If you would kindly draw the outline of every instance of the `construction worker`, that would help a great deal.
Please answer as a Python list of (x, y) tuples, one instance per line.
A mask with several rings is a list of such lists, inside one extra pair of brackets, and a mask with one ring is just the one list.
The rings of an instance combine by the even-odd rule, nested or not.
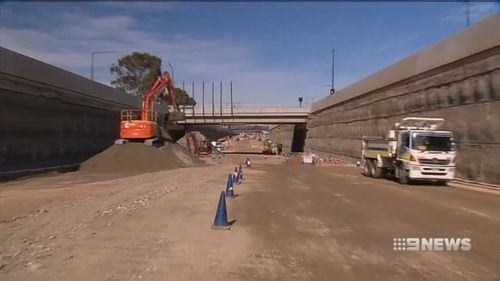
[(427, 151), (429, 148), (429, 139), (425, 138), (421, 143), (420, 143), (415, 147), (420, 151)]
[(277, 151), (278, 155), (281, 155), (283, 150), (283, 145), (282, 144), (278, 144), (277, 147)]
[(215, 147), (217, 155), (217, 158), (220, 159), (221, 159), (223, 155), (222, 151), (220, 147)]

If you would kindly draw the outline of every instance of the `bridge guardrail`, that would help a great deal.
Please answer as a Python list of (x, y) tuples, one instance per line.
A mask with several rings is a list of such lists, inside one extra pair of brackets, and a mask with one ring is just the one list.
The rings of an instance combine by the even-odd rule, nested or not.
[[(257, 105), (247, 104), (245, 105), (234, 105), (232, 109), (231, 106), (223, 105), (222, 108), (222, 114), (225, 115), (233, 113), (234, 114), (247, 114), (270, 113), (280, 114), (283, 113), (301, 113), (305, 114), (310, 112), (310, 106), (304, 107), (281, 105)], [(217, 116), (221, 114), (221, 109), (220, 104), (213, 107), (213, 109), (211, 104), (208, 105), (202, 106), (180, 106), (181, 111), (188, 115), (193, 113), (198, 116), (205, 113), (205, 116)]]

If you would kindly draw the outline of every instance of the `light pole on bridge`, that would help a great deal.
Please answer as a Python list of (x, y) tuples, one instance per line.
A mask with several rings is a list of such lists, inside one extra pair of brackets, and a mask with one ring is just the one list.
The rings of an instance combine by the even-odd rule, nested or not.
[(307, 96), (302, 96), (298, 98), (299, 104), (300, 109), (302, 106), (303, 101), (305, 104), (305, 99), (309, 99), (312, 100), (311, 105), (313, 104), (315, 99), (313, 98), (315, 97)]

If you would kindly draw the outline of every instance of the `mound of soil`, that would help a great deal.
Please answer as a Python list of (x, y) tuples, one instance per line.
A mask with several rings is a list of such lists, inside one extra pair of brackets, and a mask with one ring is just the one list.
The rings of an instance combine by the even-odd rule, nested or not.
[(81, 164), (79, 171), (83, 173), (125, 173), (134, 174), (152, 172), (162, 170), (167, 170), (185, 167), (198, 166), (204, 165), (204, 162), (191, 155), (183, 148), (179, 144), (167, 143), (160, 147), (147, 146), (141, 143), (128, 143), (119, 145), (116, 144), (89, 159)]

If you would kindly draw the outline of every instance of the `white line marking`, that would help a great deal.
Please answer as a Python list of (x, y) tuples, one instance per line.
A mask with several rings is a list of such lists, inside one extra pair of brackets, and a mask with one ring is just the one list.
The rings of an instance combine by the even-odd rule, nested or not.
[(460, 209), (465, 211), (479, 216), (488, 218), (492, 218), (492, 217), (488, 215), (478, 211), (462, 207), (460, 207)]

